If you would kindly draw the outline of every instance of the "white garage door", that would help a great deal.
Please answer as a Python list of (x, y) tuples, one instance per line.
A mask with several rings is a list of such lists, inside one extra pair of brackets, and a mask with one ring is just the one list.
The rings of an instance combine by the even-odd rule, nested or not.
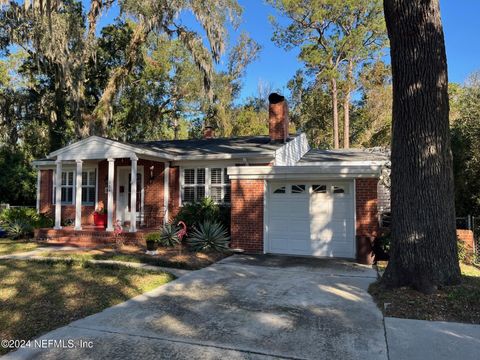
[(325, 181), (309, 182), (296, 181), (292, 182), (270, 182), (268, 187), (266, 224), (267, 240), (267, 252), (271, 253), (354, 258), (355, 254), (354, 231), (354, 206), (353, 181)]

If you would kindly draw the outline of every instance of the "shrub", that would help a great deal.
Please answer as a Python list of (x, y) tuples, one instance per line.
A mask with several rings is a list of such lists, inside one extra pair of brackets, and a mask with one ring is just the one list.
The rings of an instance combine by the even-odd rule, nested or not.
[(8, 236), (14, 240), (27, 238), (32, 236), (33, 234), (33, 228), (29, 223), (25, 222), (22, 220), (15, 220), (7, 222), (3, 225)]
[(184, 205), (180, 210), (173, 222), (174, 224), (178, 224), (179, 221), (183, 221), (187, 225), (188, 229), (187, 230), (189, 234), (200, 224), (209, 221), (220, 222), (228, 231), (230, 228), (230, 207), (222, 205), (216, 205), (212, 199), (207, 197), (201, 201)]
[(193, 230), (188, 240), (188, 244), (193, 251), (208, 251), (225, 252), (229, 250), (229, 244), (230, 238), (224, 225), (218, 222), (208, 220), (199, 224), (198, 227)]
[(180, 239), (179, 239), (177, 234), (179, 230), (180, 229), (176, 226), (172, 224), (166, 223), (168, 224), (165, 224), (160, 233), (159, 240), (160, 245), (166, 247), (173, 247), (178, 244), (180, 243)]
[(466, 245), (463, 241), (457, 239), (457, 244), (458, 258), (460, 262), (467, 264), (471, 264), (474, 262), (473, 255), (469, 250)]
[(15, 239), (31, 236), (34, 228), (52, 227), (54, 222), (50, 216), (45, 214), (37, 214), (36, 209), (32, 208), (10, 208), (0, 212), (0, 225), (2, 226), (9, 236)]
[(32, 208), (10, 208), (6, 209), (0, 213), (0, 224), (5, 224), (16, 220), (21, 221), (25, 223), (29, 223), (33, 228), (48, 227), (53, 227), (54, 221), (50, 215), (46, 214), (37, 214), (36, 209)]

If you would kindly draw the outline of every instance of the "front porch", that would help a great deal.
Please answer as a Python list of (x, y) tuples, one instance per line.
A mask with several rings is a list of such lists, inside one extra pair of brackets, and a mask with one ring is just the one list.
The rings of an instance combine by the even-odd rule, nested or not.
[[(52, 214), (54, 218), (54, 229), (41, 229), (38, 233), (40, 237), (62, 238), (66, 236), (75, 237), (77, 242), (90, 239), (114, 241), (112, 235), (116, 228), (123, 227), (122, 237), (129, 238), (125, 233), (145, 233), (149, 229), (160, 228), (169, 217), (169, 206), (174, 210), (177, 199), (169, 196), (170, 189), (177, 187), (178, 177), (172, 179), (170, 163), (166, 158), (133, 148), (127, 145), (101, 138), (93, 137), (66, 147), (50, 154), (51, 158), (35, 162), (38, 169), (37, 211)], [(103, 227), (94, 228), (101, 224), (93, 219), (104, 219)], [(170, 181), (174, 182), (171, 186)]]
[(104, 228), (91, 225), (85, 225), (81, 230), (77, 230), (73, 227), (64, 227), (61, 229), (43, 228), (34, 230), (34, 236), (37, 241), (43, 241), (50, 244), (80, 247), (95, 247), (118, 243), (142, 246), (145, 246), (145, 237), (149, 234), (160, 230), (153, 228), (141, 228), (134, 232), (123, 232), (118, 234), (108, 231)]

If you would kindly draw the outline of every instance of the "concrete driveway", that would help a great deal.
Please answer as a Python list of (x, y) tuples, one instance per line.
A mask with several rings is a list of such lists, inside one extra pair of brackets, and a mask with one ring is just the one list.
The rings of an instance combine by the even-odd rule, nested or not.
[(383, 317), (367, 292), (368, 285), (376, 279), (375, 270), (348, 262), (300, 258), (233, 256), (205, 269), (193, 272), (153, 291), (44, 335), (41, 339), (73, 339), (93, 342), (93, 348), (59, 349), (22, 349), (7, 356), (8, 358), (73, 359), (96, 359), (105, 358), (128, 359), (267, 359), (272, 358), (305, 359), (387, 359), (387, 353)]

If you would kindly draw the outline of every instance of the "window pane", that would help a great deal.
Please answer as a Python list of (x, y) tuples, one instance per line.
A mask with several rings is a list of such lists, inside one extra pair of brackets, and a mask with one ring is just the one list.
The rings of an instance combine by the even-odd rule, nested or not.
[(89, 189), (88, 187), (88, 202), (90, 203), (94, 203), (95, 201), (95, 189), (94, 187), (90, 187)]
[(345, 191), (344, 187), (340, 186), (333, 186), (333, 193), (345, 193)]
[(88, 172), (82, 172), (82, 184), (83, 186), (88, 185)]
[[(73, 188), (63, 188), (62, 191), (62, 202), (66, 203), (71, 204), (73, 199)], [(64, 196), (65, 194), (65, 198)]]
[(292, 185), (292, 194), (297, 194), (304, 193), (305, 191), (306, 186), (304, 185)]
[(184, 172), (184, 183), (187, 184), (194, 184), (195, 182), (195, 170), (193, 169), (185, 169)]
[(227, 168), (224, 168), (224, 183), (227, 184), (229, 183), (229, 177), (227, 173)]
[(196, 201), (200, 201), (204, 199), (205, 197), (205, 187), (203, 186), (198, 186), (197, 189), (197, 196)]
[(277, 188), (272, 192), (275, 194), (285, 194), (285, 186), (282, 186)]
[(88, 189), (83, 188), (82, 191), (82, 203), (87, 203), (88, 201), (88, 192), (86, 190)]
[(231, 190), (230, 186), (226, 186), (228, 187), (225, 187), (225, 191), (224, 202), (226, 203), (230, 203), (231, 201)]
[(94, 186), (96, 185), (96, 171), (93, 171), (89, 172), (89, 185)]
[(220, 168), (212, 168), (211, 171), (211, 184), (222, 184), (222, 169)]
[(210, 193), (212, 199), (216, 202), (222, 202), (222, 187), (217, 187), (219, 186), (214, 187), (212, 186)]
[(199, 169), (197, 169), (197, 184), (205, 184), (205, 169), (203, 168)]
[(61, 175), (62, 180), (61, 181), (62, 185), (66, 185), (67, 181), (67, 174), (66, 172), (62, 172), (62, 177)]
[(68, 172), (68, 185), (73, 185), (73, 175), (74, 173), (72, 172)]
[(312, 185), (312, 191), (315, 193), (326, 193), (327, 191), (327, 186), (325, 185)]
[(183, 201), (186, 202), (194, 202), (195, 200), (195, 196), (194, 187), (185, 187), (184, 190), (184, 197)]

